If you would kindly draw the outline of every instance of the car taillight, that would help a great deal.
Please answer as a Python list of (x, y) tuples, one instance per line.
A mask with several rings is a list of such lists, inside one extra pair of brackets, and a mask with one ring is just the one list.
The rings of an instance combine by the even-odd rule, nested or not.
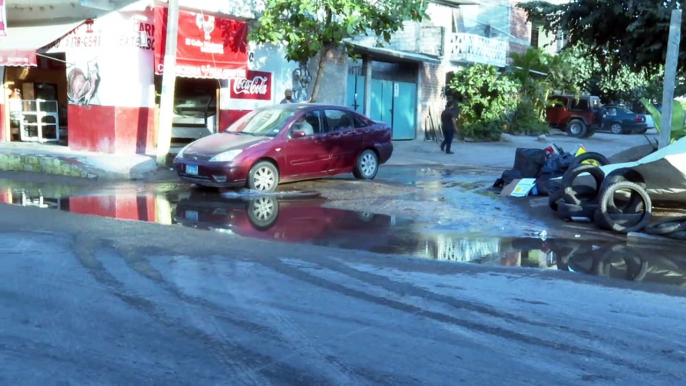
[(637, 122), (641, 122), (645, 121), (645, 118), (641, 116), (636, 116), (634, 120)]

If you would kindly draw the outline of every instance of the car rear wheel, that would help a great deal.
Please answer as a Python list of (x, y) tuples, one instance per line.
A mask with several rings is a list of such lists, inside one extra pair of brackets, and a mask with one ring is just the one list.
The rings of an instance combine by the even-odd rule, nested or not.
[(264, 192), (272, 192), (276, 190), (279, 180), (279, 173), (275, 165), (267, 161), (261, 161), (254, 165), (249, 172), (248, 181), (248, 186), (250, 189)]
[(369, 180), (374, 179), (378, 171), (378, 158), (376, 154), (373, 150), (367, 149), (360, 154), (357, 160), (356, 166), (353, 172), (354, 176), (359, 179), (364, 179)]
[(621, 124), (617, 123), (613, 123), (611, 126), (610, 131), (614, 134), (623, 134), (624, 132), (623, 128), (622, 128)]
[(569, 121), (567, 125), (567, 131), (568, 135), (573, 137), (580, 138), (584, 137), (587, 133), (588, 129), (587, 125), (582, 121), (578, 119), (574, 119)]

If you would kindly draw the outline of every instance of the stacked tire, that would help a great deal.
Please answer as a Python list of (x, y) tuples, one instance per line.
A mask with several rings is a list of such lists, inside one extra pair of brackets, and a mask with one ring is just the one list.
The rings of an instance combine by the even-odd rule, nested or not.
[[(621, 233), (627, 233), (643, 230), (650, 222), (652, 215), (652, 203), (645, 189), (645, 182), (640, 174), (630, 169), (618, 169), (606, 175), (599, 167), (610, 163), (602, 154), (590, 152), (581, 155), (574, 161), (562, 178), (561, 184), (552, 190), (549, 195), (549, 206), (560, 217), (566, 220), (578, 220), (593, 221), (600, 228)], [(595, 182), (595, 186), (583, 185), (576, 185), (576, 179), (584, 174), (589, 174)], [(686, 237), (686, 226), (683, 230)], [(622, 196), (617, 200), (618, 195)]]

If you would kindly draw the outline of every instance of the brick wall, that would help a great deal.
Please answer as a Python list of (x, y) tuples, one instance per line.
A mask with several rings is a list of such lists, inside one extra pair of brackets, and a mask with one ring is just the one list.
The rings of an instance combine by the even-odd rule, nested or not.
[(440, 64), (424, 63), (419, 69), (420, 73), (419, 86), (420, 107), (418, 112), (420, 124), (417, 129), (417, 138), (424, 138), (424, 128), (426, 120), (430, 111), (433, 118), (436, 119), (444, 108), (446, 100), (443, 95), (443, 88), (445, 85), (445, 79), (446, 73), (450, 70), (447, 65)]

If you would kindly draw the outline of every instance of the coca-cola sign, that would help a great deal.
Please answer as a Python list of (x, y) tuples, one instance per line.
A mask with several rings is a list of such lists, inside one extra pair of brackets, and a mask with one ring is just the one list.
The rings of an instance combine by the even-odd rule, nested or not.
[(252, 71), (248, 71), (245, 78), (232, 79), (230, 82), (230, 97), (233, 99), (272, 100), (272, 74), (268, 72)]

